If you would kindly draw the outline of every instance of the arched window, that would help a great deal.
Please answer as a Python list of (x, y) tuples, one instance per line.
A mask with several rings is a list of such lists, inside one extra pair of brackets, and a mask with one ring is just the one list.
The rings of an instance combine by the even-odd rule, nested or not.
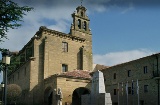
[(84, 21), (83, 28), (86, 32), (87, 29), (87, 25), (86, 21)]
[(83, 17), (83, 12), (81, 12), (81, 16)]
[(78, 28), (81, 29), (81, 21), (82, 20), (78, 19)]

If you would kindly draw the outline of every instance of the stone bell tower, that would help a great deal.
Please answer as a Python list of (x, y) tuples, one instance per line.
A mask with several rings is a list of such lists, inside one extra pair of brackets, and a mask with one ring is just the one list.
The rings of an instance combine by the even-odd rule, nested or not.
[(72, 35), (83, 38), (85, 37), (85, 34), (91, 35), (91, 32), (89, 28), (89, 23), (90, 21), (87, 15), (86, 16), (86, 11), (87, 9), (83, 6), (79, 6), (75, 9), (78, 10), (72, 14), (73, 21), (70, 32), (71, 32), (71, 36)]
[(89, 27), (89, 23), (90, 21), (87, 15), (86, 16), (86, 11), (87, 9), (83, 6), (82, 5), (77, 7), (75, 12), (72, 14), (73, 22), (71, 25), (70, 31), (70, 35), (74, 36), (78, 38), (82, 38), (86, 41), (85, 42), (84, 46), (82, 46), (81, 51), (83, 54), (83, 65), (82, 63), (83, 67), (82, 68), (83, 70), (89, 68), (89, 70), (92, 70), (93, 63), (92, 58), (92, 36), (91, 31)]

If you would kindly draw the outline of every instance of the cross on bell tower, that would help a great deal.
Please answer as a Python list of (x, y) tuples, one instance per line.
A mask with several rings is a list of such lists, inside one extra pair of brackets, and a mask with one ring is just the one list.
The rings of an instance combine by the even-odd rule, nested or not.
[(81, 0), (81, 5), (82, 7), (83, 0)]
[(86, 16), (86, 11), (87, 9), (83, 6), (82, 5), (82, 1), (84, 0), (81, 0), (81, 6), (79, 6), (77, 7), (75, 12), (72, 14), (73, 22), (71, 26), (70, 33), (71, 35), (83, 38), (86, 38), (83, 36), (87, 35), (91, 35), (91, 32), (89, 28), (89, 23), (90, 21), (87, 15)]

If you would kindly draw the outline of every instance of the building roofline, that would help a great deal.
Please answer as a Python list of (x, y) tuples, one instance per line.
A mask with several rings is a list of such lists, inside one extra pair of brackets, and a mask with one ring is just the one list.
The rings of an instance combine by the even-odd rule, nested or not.
[[(82, 42), (84, 42), (86, 39), (75, 36), (74, 36), (70, 34), (63, 33), (55, 30), (49, 29), (47, 27), (43, 26), (42, 25), (39, 29), (39, 30), (36, 34), (44, 32), (44, 33), (48, 33), (50, 35), (54, 35), (58, 37), (70, 38), (70, 39)], [(40, 35), (39, 37), (41, 37)]]
[(13, 74), (13, 73), (17, 71), (27, 63), (31, 61), (34, 61), (35, 59), (35, 57), (30, 57), (27, 61), (19, 65), (18, 68), (17, 68), (13, 70), (8, 74), (7, 75), (8, 77)]
[(118, 64), (111, 66), (110, 66), (107, 68), (102, 69), (99, 71), (101, 71), (111, 68), (118, 66), (120, 66), (130, 63), (143, 59), (150, 57), (151, 57), (155, 56), (160, 55), (160, 53), (157, 53), (153, 54), (143, 57), (133, 60), (126, 62)]
[(46, 28), (48, 27), (42, 26), (39, 28), (39, 32), (38, 30), (35, 35), (27, 42), (28, 43), (24, 45), (20, 51), (19, 49), (19, 53), (16, 55), (19, 55), (31, 42), (35, 39), (41, 39), (39, 38), (43, 35), (39, 34), (40, 33), (44, 32), (50, 34), (51, 35), (55, 35), (59, 37), (70, 38), (72, 40), (81, 41), (79, 42), (84, 42), (86, 39), (75, 36), (68, 34), (60, 32), (55, 30), (50, 29)]
[[(54, 74), (46, 78), (45, 81), (47, 81), (51, 78), (57, 78), (61, 77), (62, 78), (75, 79), (85, 80), (89, 80), (90, 82), (91, 78), (92, 77), (85, 77), (87, 78), (83, 77), (76, 76), (70, 75), (66, 75), (66, 73), (70, 73), (76, 71), (80, 71), (78, 70), (72, 70), (74, 71), (70, 71), (57, 74)], [(88, 70), (82, 70), (88, 72), (89, 74), (87, 75), (90, 75), (90, 71)]]

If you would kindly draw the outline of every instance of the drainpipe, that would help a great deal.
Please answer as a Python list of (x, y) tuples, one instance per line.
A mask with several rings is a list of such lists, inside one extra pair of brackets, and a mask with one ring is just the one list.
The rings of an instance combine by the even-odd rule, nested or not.
[[(157, 76), (159, 76), (159, 72), (158, 65), (159, 64), (158, 55), (156, 56), (157, 62)], [(158, 84), (157, 82), (158, 86), (158, 105), (160, 105), (159, 94), (159, 79), (157, 80)]]

